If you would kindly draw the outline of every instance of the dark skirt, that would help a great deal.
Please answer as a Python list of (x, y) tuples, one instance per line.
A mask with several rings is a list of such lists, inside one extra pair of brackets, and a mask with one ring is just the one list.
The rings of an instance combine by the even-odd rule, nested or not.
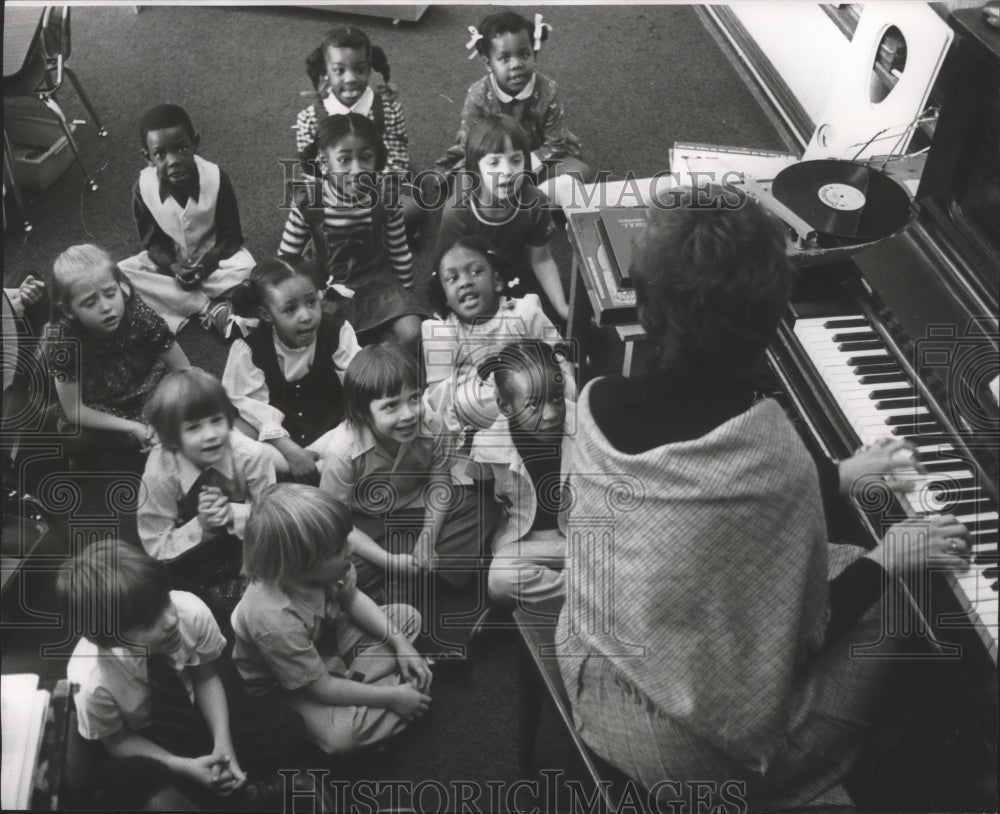
[(352, 286), (355, 296), (351, 299), (341, 298), (331, 290), (328, 295), (333, 294), (343, 308), (347, 318), (358, 335), (376, 332), (400, 317), (411, 314), (426, 318), (430, 316), (428, 309), (421, 305), (413, 293), (406, 290), (393, 272), (387, 268), (369, 275), (361, 284)]

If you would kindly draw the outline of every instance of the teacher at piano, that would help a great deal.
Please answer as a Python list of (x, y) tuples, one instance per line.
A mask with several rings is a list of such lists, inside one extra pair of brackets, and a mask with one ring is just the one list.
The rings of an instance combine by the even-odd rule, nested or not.
[[(562, 674), (579, 734), (597, 753), (643, 785), (660, 810), (725, 810), (780, 811), (852, 806), (842, 781), (861, 756), (889, 745), (885, 739), (898, 730), (908, 662), (892, 659), (895, 646), (883, 596), (908, 569), (964, 567), (968, 557), (968, 530), (951, 515), (913, 519), (886, 529), (882, 542), (871, 551), (827, 543), (823, 495), (872, 487), (873, 476), (886, 475), (897, 485), (914, 466), (913, 450), (899, 442), (880, 443), (821, 473), (780, 406), (772, 399), (755, 399), (750, 376), (788, 304), (793, 279), (783, 229), (751, 201), (734, 201), (734, 193), (713, 188), (652, 207), (632, 264), (640, 320), (656, 351), (648, 374), (637, 378), (609, 377), (590, 382), (580, 395), (572, 475), (566, 593), (556, 638)], [(870, 645), (864, 658), (851, 645)]]

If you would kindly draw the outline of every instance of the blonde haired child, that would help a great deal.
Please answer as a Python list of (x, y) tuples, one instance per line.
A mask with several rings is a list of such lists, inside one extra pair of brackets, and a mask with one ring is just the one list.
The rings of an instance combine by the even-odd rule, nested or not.
[(57, 257), (46, 285), (52, 304), (52, 318), (45, 332), (43, 346), (48, 367), (54, 379), (60, 411), (59, 425), (80, 427), (80, 436), (68, 442), (71, 458), (95, 458), (111, 448), (148, 449), (154, 439), (153, 429), (142, 420), (143, 409), (154, 388), (169, 370), (187, 368), (190, 363), (163, 319), (145, 304), (104, 250), (90, 243), (71, 247)]
[(244, 571), (251, 584), (231, 616), (236, 638), (234, 659), (248, 693), (256, 698), (283, 692), (286, 702), (304, 717), (308, 737), (327, 753), (345, 753), (396, 734), (429, 709), (431, 674), (428, 663), (410, 644), (420, 628), (420, 614), (407, 604), (381, 608), (359, 589), (349, 554), (350, 513), (343, 504), (317, 488), (302, 484), (277, 484), (263, 495), (246, 527)]

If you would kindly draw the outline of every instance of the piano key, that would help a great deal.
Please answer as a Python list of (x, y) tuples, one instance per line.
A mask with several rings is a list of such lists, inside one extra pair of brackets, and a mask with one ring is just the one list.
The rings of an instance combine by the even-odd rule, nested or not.
[(862, 316), (838, 318), (831, 319), (815, 318), (811, 320), (800, 320), (800, 321), (817, 323), (828, 329), (841, 328), (863, 327), (871, 329), (870, 324), (866, 318)]
[(857, 328), (859, 329), (847, 330), (838, 332), (832, 334), (831, 339), (835, 343), (850, 341), (855, 341), (860, 339), (869, 340), (873, 340), (879, 338), (876, 332), (866, 328)]
[(843, 351), (851, 352), (873, 350), (878, 350), (884, 353), (882, 342), (876, 340), (860, 339), (854, 339), (837, 343), (836, 346), (839, 351)]

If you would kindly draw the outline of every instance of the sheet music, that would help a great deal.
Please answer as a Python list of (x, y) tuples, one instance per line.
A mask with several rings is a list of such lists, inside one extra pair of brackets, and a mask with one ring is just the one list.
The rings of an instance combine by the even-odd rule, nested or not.
[(2, 734), (2, 775), (0, 779), (0, 806), (4, 810), (28, 809), (31, 798), (33, 776), (41, 744), (44, 721), (50, 692), (38, 689), (39, 676), (35, 674), (12, 674), (2, 676), (0, 683)]

